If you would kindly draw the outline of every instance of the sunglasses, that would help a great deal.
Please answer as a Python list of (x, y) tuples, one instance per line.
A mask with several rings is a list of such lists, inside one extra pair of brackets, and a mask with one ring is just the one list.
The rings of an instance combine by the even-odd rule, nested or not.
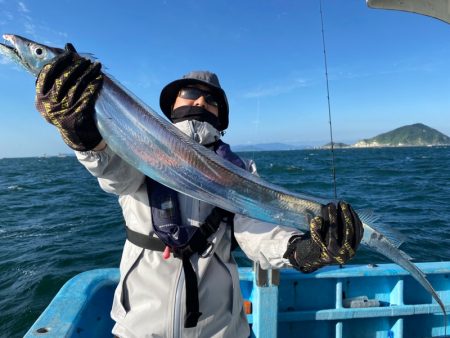
[(209, 92), (193, 87), (187, 87), (181, 89), (178, 94), (178, 97), (185, 99), (192, 100), (196, 100), (200, 97), (203, 96), (206, 102), (210, 105), (211, 105), (218, 108), (219, 104), (216, 98)]

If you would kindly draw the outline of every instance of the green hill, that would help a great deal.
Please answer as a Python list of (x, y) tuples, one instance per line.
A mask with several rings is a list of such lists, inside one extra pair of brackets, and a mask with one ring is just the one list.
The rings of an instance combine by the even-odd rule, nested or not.
[(450, 137), (432, 128), (420, 123), (404, 126), (368, 139), (363, 139), (352, 146), (357, 147), (381, 147), (385, 146), (390, 147), (413, 146), (425, 146), (446, 145), (450, 145)]

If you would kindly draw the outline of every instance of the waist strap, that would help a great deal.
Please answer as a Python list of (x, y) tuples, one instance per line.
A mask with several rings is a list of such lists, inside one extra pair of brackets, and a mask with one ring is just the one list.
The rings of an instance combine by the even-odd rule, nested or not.
[[(185, 327), (195, 327), (201, 314), (199, 311), (198, 288), (196, 274), (189, 259), (190, 255), (184, 255), (186, 256), (176, 257), (181, 259), (185, 276), (186, 290), (186, 308)], [(142, 248), (155, 251), (164, 251), (166, 245), (158, 238), (148, 236), (134, 231), (125, 226), (128, 241)]]
[[(215, 207), (202, 225), (194, 233), (191, 239), (185, 246), (171, 249), (175, 257), (181, 259), (185, 276), (186, 304), (186, 312), (184, 326), (186, 328), (191, 328), (196, 326), (199, 318), (202, 314), (199, 310), (198, 287), (197, 277), (189, 258), (195, 253), (202, 254), (212, 244), (207, 241), (209, 236), (216, 232), (222, 220), (226, 219), (227, 223), (231, 223), (234, 216), (235, 215), (219, 208)], [(128, 241), (142, 248), (155, 251), (164, 251), (166, 246), (160, 239), (139, 233), (125, 227)]]
[(165, 248), (165, 245), (159, 238), (153, 237), (136, 232), (125, 226), (126, 230), (126, 234), (128, 241), (129, 241), (135, 245), (145, 249), (156, 251), (160, 251), (163, 252)]

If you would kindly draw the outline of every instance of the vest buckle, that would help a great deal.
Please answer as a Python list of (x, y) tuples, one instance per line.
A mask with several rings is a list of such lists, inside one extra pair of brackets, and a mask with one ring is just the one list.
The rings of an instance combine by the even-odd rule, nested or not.
[(212, 242), (208, 242), (208, 245), (203, 253), (199, 254), (200, 257), (205, 258), (209, 257), (212, 253), (214, 248), (214, 243)]

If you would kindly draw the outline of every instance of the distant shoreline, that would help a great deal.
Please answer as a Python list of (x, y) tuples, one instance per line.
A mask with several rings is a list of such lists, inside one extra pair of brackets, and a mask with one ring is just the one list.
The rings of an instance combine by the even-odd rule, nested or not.
[[(450, 137), (440, 132), (421, 123), (414, 124), (400, 127), (385, 133), (380, 134), (374, 137), (360, 140), (355, 143), (351, 144), (340, 142), (333, 142), (333, 149), (377, 148), (421, 147), (450, 146)], [(311, 149), (331, 149), (331, 142), (324, 145), (318, 145), (314, 146), (277, 143), (267, 143), (248, 145), (238, 145), (233, 148), (237, 151), (265, 151), (288, 150)]]
[[(334, 146), (334, 149), (357, 149), (378, 148), (407, 148), (418, 147), (422, 148), (435, 147), (445, 147), (450, 146), (450, 144), (441, 144), (419, 145), (391, 145), (385, 144), (383, 145), (358, 145), (338, 146)], [(322, 149), (326, 150), (332, 148), (329, 146), (322, 146), (324, 147), (319, 147), (314, 149)]]
[[(395, 148), (422, 148), (445, 147), (450, 147), (450, 144), (439, 144), (435, 145), (412, 145), (392, 146), (388, 145), (384, 146), (370, 146), (364, 147), (360, 146), (334, 147), (333, 149), (339, 150), (340, 149), (372, 149)], [(304, 148), (286, 149), (260, 149), (240, 150), (235, 151), (239, 153), (260, 152), (269, 152), (286, 151), (284, 152), (292, 151), (315, 150), (330, 150), (332, 147), (302, 147)], [(230, 148), (233, 149), (233, 147)]]

